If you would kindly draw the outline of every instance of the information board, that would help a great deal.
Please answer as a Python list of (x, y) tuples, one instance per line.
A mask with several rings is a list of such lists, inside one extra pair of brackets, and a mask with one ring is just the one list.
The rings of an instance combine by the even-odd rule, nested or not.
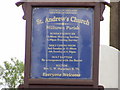
[(93, 69), (93, 41), (94, 35), (93, 37), (94, 27), (94, 9), (89, 7), (80, 7), (76, 8), (66, 7), (61, 8), (57, 7), (33, 7), (32, 10), (32, 26), (31, 51), (31, 73), (30, 75), (32, 79), (82, 79), (92, 79)]

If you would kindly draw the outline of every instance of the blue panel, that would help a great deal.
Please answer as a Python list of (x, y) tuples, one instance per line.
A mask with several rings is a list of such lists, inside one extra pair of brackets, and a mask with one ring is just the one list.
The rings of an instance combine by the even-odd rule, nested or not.
[(33, 8), (32, 15), (32, 39), (31, 66), (31, 78), (36, 78), (63, 79), (92, 79), (93, 56), (92, 49), (93, 51), (93, 39), (94, 19), (94, 12), (93, 8), (57, 8), (59, 7), (54, 8), (50, 7), (51, 8), (43, 7), (45, 8), (35, 7), (37, 8)]

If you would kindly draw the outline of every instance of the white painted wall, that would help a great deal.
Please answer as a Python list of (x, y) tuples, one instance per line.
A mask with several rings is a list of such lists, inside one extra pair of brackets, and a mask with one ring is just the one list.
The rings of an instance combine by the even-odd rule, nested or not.
[(99, 68), (100, 66), (99, 71), (99, 84), (104, 86), (106, 88), (118, 88), (118, 60), (120, 57), (120, 51), (119, 51), (116, 49), (110, 46), (102, 45), (100, 47), (100, 64)]

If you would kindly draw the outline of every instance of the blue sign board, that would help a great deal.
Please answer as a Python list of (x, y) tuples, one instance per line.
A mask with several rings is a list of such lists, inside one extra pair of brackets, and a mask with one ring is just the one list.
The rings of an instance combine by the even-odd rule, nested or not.
[(31, 78), (34, 79), (84, 79), (92, 79), (93, 70), (93, 44), (94, 16), (94, 12), (93, 8), (87, 8), (81, 7), (77, 8), (63, 7), (64, 8), (56, 7), (34, 7), (32, 10), (32, 36), (31, 63)]

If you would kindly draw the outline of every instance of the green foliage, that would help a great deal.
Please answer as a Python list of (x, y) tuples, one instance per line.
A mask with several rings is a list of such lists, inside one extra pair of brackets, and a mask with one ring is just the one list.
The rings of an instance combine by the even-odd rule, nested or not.
[(8, 86), (10, 88), (14, 88), (23, 83), (23, 78), (24, 78), (23, 74), (24, 70), (24, 65), (22, 61), (20, 61), (16, 58), (11, 58), (11, 62), (5, 61), (4, 63), (4, 67), (0, 66), (0, 80), (4, 81), (4, 83), (2, 82), (0, 82), (0, 84), (4, 84)]

